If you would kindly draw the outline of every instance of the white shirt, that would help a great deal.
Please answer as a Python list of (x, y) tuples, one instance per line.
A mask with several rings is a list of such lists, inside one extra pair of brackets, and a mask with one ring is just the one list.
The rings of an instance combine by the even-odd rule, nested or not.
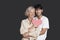
[[(43, 27), (44, 28), (48, 28), (49, 30), (49, 21), (47, 17), (43, 16), (41, 17), (42, 23), (43, 24), (39, 25), (39, 26), (36, 30), (37, 33), (36, 33), (38, 37), (36, 38), (39, 38), (39, 34)], [(30, 26), (29, 23), (28, 19), (23, 19), (25, 20), (22, 20), (21, 24), (20, 33), (23, 34), (26, 32), (28, 32), (28, 28), (30, 28), (32, 24)], [(40, 38), (42, 36), (44, 38), (48, 37), (47, 36), (47, 30), (44, 35), (40, 35)], [(38, 19), (36, 16), (35, 19)], [(34, 33), (33, 32), (33, 34), (34, 34)]]
[[(48, 28), (49, 30), (49, 21), (47, 17), (46, 16), (42, 16), (41, 18), (42, 22), (38, 27), (37, 30), (38, 32), (36, 33), (41, 33), (39, 32), (43, 29), (41, 28)], [(41, 35), (40, 34), (40, 38), (41, 36), (45, 39), (47, 36), (47, 32), (46, 30), (45, 34)], [(38, 19), (36, 16), (35, 19)], [(39, 36), (38, 36), (38, 37), (39, 37)]]

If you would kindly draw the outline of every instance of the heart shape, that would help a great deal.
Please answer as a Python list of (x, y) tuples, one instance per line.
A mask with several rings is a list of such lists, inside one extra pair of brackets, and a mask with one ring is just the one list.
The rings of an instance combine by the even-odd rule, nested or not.
[(42, 20), (41, 19), (35, 20), (37, 19), (33, 19), (32, 22), (37, 28), (40, 24), (41, 26)]

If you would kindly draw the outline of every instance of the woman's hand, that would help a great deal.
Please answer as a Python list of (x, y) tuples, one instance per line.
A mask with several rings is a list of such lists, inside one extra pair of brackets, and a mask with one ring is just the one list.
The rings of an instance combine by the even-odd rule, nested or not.
[(23, 37), (28, 38), (29, 37), (29, 33), (27, 32), (23, 34)]
[(30, 27), (29, 29), (28, 27), (28, 32), (32, 32), (33, 28), (34, 27)]
[(28, 31), (31, 32), (34, 30), (36, 29), (34, 28), (38, 28), (36, 27), (38, 26), (33, 24), (29, 29), (28, 27)]

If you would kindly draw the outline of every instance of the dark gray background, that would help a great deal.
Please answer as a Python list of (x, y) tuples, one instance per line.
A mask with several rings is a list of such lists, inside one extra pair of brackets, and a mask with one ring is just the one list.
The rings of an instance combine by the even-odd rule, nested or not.
[(44, 9), (44, 13), (43, 14), (49, 18), (50, 28), (48, 32), (48, 35), (47, 40), (59, 40), (60, 39), (59, 37), (60, 33), (59, 32), (60, 28), (59, 30), (60, 24), (59, 26), (60, 20), (60, 16), (59, 18), (60, 14), (59, 16), (60, 12), (60, 9), (59, 0), (21, 0), (19, 1), (15, 1), (17, 2), (16, 9), (16, 19), (17, 23), (16, 21), (17, 27), (16, 35), (17, 39), (17, 40), (21, 40), (21, 36), (19, 32), (19, 31), (21, 20), (25, 18), (24, 13), (27, 7), (29, 7), (31, 5), (35, 5), (41, 3), (42, 4)]
[(24, 15), (24, 13), (27, 7), (31, 5), (35, 5), (39, 3), (41, 3), (42, 4), (44, 9), (44, 13), (43, 14), (49, 18), (50, 28), (48, 32), (48, 35), (47, 40), (60, 40), (60, 30), (59, 32), (60, 28), (60, 14), (59, 16), (60, 12), (60, 1), (58, 0), (3, 0), (5, 1), (1, 0), (3, 1), (0, 0), (0, 5), (1, 3), (0, 8), (0, 40), (21, 40), (22, 36), (21, 36), (19, 31), (21, 22), (22, 19), (26, 18)]

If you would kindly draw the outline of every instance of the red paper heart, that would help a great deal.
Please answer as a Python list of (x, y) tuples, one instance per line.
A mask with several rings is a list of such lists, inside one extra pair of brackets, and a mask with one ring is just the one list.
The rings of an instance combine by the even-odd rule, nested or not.
[(33, 19), (32, 22), (32, 23), (38, 27), (42, 22), (40, 19), (36, 20), (37, 19)]

